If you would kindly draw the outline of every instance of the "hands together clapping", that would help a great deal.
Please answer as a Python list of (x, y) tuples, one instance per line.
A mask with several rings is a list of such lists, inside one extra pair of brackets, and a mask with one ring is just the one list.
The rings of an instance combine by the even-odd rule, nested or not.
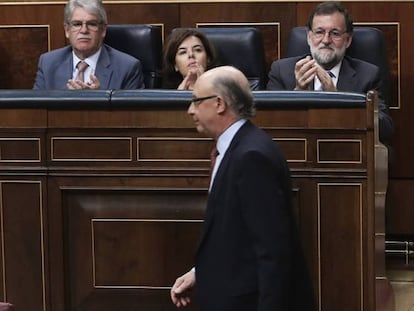
[(93, 74), (91, 74), (90, 77), (91, 82), (84, 82), (79, 80), (69, 79), (67, 83), (67, 88), (72, 90), (79, 89), (99, 89), (100, 87), (100, 83), (97, 77)]
[(308, 56), (298, 61), (295, 65), (295, 75), (296, 85), (295, 90), (308, 90), (311, 83), (313, 83), (315, 76), (317, 76), (322, 86), (322, 90), (327, 91), (336, 91), (336, 88), (332, 79), (326, 71), (326, 70), (316, 63), (316, 61), (309, 56)]

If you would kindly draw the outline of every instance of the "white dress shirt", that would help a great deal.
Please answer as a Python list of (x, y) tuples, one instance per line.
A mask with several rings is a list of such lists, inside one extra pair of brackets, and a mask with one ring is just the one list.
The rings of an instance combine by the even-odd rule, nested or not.
[[(341, 61), (334, 67), (330, 70), (329, 70), (334, 76), (332, 79), (335, 86), (336, 87), (338, 79), (339, 73), (341, 67), (342, 61)], [(318, 78), (317, 75), (314, 80), (314, 90), (316, 90), (321, 91), (322, 89), (321, 83)]]
[(210, 182), (209, 190), (211, 189), (216, 173), (225, 154), (231, 142), (235, 135), (243, 124), (246, 122), (246, 119), (240, 119), (234, 123), (223, 132), (218, 138), (216, 146), (217, 147), (218, 155), (216, 159), (214, 167), (212, 171), (212, 174)]
[[(89, 57), (83, 60), (84, 61), (88, 64), (88, 66), (85, 71), (84, 74), (84, 79), (85, 83), (89, 83), (91, 82), (90, 77), (90, 75), (95, 73), (96, 66), (101, 52), (101, 47), (98, 51)], [(72, 79), (76, 79), (78, 74), (77, 64), (82, 60), (77, 57), (73, 51), (73, 70)]]

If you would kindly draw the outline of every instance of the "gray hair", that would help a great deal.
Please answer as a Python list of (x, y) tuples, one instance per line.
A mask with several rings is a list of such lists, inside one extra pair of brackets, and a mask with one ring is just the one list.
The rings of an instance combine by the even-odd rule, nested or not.
[(104, 7), (101, 0), (69, 0), (65, 6), (64, 11), (64, 20), (66, 24), (70, 23), (73, 13), (76, 8), (81, 8), (90, 14), (95, 14), (98, 18), (98, 22), (105, 24), (107, 24), (107, 15)]
[(216, 92), (222, 96), (229, 106), (236, 114), (242, 118), (253, 118), (256, 112), (254, 99), (249, 84), (247, 83), (244, 85), (239, 81), (233, 77), (224, 75), (216, 78), (212, 83), (212, 85)]

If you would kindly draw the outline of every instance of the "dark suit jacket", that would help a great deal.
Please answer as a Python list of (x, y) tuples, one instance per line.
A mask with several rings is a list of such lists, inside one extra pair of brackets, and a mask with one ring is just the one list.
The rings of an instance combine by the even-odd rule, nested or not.
[(197, 253), (195, 266), (197, 287), (199, 301), (204, 311), (268, 311), (315, 310), (314, 295), (295, 225), (291, 202), (292, 191), (289, 170), (283, 155), (276, 143), (272, 141), (268, 135), (248, 121), (237, 132), (219, 167), (209, 195), (202, 235)]
[[(95, 74), (99, 80), (101, 89), (132, 89), (143, 88), (144, 84), (142, 66), (139, 60), (127, 54), (106, 45), (103, 45), (96, 67)], [(42, 54), (39, 59), (38, 69), (33, 89), (67, 89), (66, 84), (68, 80), (72, 78), (73, 68), (73, 58), (71, 45), (58, 49)]]
[[(345, 56), (342, 63), (337, 83), (337, 90), (344, 92), (366, 93), (371, 90), (377, 90), (380, 98), (379, 105), (379, 128), (380, 140), (390, 148), (393, 134), (393, 122), (389, 114), (388, 106), (383, 100), (382, 95), (386, 93), (383, 82), (380, 75), (380, 70), (376, 65), (357, 59)], [(302, 56), (286, 58), (278, 60), (272, 63), (269, 75), (269, 81), (267, 86), (267, 90), (293, 90), (296, 86), (294, 71), (295, 63), (307, 55)]]

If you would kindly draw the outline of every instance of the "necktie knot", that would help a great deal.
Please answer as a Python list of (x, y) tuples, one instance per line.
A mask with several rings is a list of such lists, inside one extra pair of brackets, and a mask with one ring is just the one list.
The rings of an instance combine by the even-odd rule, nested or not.
[(77, 66), (76, 66), (78, 70), (77, 80), (84, 82), (84, 73), (86, 69), (89, 65), (84, 61), (79, 61), (81, 62), (78, 62)]

